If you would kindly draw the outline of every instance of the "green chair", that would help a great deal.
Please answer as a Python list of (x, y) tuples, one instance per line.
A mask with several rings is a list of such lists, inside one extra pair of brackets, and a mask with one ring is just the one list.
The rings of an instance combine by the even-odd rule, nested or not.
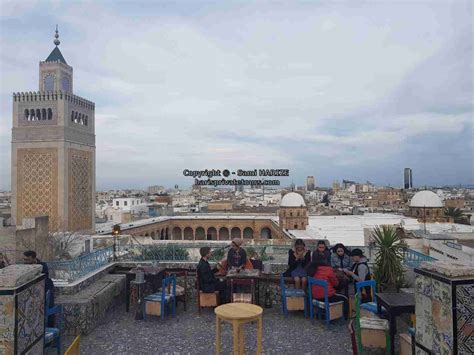
[[(356, 313), (355, 324), (355, 334), (357, 345), (357, 350), (358, 354), (362, 354), (363, 349), (362, 336), (362, 329), (367, 329), (368, 323), (373, 323), (380, 320), (369, 318), (362, 317), (362, 323), (361, 325), (360, 308), (360, 293), (356, 293), (355, 298)], [(380, 319), (384, 323), (383, 327), (386, 336), (385, 343), (386, 354), (391, 354), (390, 346), (391, 342), (390, 335), (388, 329), (388, 321)]]

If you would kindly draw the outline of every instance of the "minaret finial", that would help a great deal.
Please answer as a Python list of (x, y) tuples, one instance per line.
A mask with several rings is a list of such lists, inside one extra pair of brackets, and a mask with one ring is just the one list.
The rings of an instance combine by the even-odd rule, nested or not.
[(58, 26), (56, 23), (56, 29), (55, 34), (54, 38), (55, 37), (54, 43), (57, 47), (60, 44), (58, 31)]

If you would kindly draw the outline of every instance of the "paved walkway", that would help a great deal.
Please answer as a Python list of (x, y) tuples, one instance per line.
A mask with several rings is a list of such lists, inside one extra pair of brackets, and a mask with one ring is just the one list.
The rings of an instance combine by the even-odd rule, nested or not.
[[(204, 309), (202, 315), (198, 314), (195, 305), (191, 305), (185, 313), (180, 305), (178, 309), (176, 318), (167, 318), (163, 321), (157, 318), (145, 321), (135, 321), (133, 312), (127, 314), (122, 308), (109, 311), (101, 324), (88, 336), (81, 337), (81, 353), (88, 354), (184, 354), (215, 354), (215, 317), (212, 309)], [(265, 354), (352, 354), (350, 338), (348, 330), (348, 322), (341, 319), (333, 322), (329, 331), (322, 321), (316, 320), (311, 324), (309, 318), (305, 319), (302, 312), (290, 312), (288, 319), (284, 318), (280, 309), (275, 307), (271, 309), (264, 309), (264, 326), (263, 347)], [(249, 325), (245, 327), (246, 335), (246, 353), (256, 349), (256, 325)], [(226, 323), (223, 328), (222, 344), (223, 354), (230, 354), (232, 341), (230, 325)]]

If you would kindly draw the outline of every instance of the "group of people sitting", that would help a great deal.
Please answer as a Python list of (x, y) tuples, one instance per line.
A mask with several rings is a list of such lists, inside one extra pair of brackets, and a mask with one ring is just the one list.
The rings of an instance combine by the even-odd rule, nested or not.
[[(288, 253), (288, 268), (284, 276), (293, 278), (295, 288), (307, 289), (307, 281), (309, 276), (327, 281), (329, 302), (336, 302), (342, 299), (337, 293), (347, 296), (351, 289), (349, 285), (360, 281), (369, 280), (371, 276), (369, 267), (361, 249), (356, 248), (350, 251), (341, 243), (337, 244), (330, 250), (324, 241), (318, 241), (317, 248), (311, 253), (302, 239), (296, 239), (294, 246)], [(230, 270), (239, 271), (253, 268), (252, 260), (248, 258), (246, 252), (242, 247), (243, 240), (237, 238), (232, 240), (231, 247), (227, 254), (227, 258), (217, 263), (216, 268), (211, 268), (209, 261), (211, 254), (211, 247), (201, 247), (200, 252), (201, 258), (197, 267), (197, 272), (200, 290), (207, 293), (219, 292), (220, 303), (225, 303), (229, 300), (225, 281), (218, 277), (223, 276)], [(312, 288), (312, 297), (319, 300), (324, 300), (324, 288), (315, 285)], [(363, 294), (363, 302), (370, 302), (370, 292)]]
[[(370, 280), (371, 275), (367, 260), (364, 256), (362, 250), (357, 248), (350, 251), (341, 243), (336, 244), (332, 249), (332, 253), (324, 241), (318, 241), (316, 250), (312, 252), (307, 248), (303, 240), (297, 238), (293, 248), (289, 250), (288, 263), (289, 267), (283, 276), (292, 277), (296, 288), (302, 288), (306, 291), (308, 276), (326, 281), (328, 285), (328, 294), (329, 302), (335, 302), (343, 300), (337, 293), (341, 293), (347, 297), (350, 290), (352, 290), (348, 285), (361, 281)], [(312, 290), (311, 289), (313, 298), (324, 301), (324, 289), (320, 286), (313, 285)], [(370, 293), (364, 292), (362, 302), (370, 302)]]

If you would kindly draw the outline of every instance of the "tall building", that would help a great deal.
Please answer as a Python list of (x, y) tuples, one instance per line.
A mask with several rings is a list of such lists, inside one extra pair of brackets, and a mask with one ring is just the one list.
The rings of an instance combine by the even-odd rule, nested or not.
[(59, 36), (56, 28), (54, 48), (46, 60), (39, 63), (39, 92), (13, 93), (12, 162), (12, 215), (16, 224), (21, 224), (24, 217), (49, 215), (49, 227), (51, 231), (94, 231), (95, 227), (95, 104), (87, 100), (73, 94), (73, 68), (68, 65), (59, 48)]
[(306, 190), (309, 191), (313, 191), (315, 187), (315, 180), (313, 176), (308, 176), (306, 179)]
[(148, 194), (157, 194), (163, 192), (165, 190), (164, 186), (156, 185), (152, 185), (154, 186), (150, 186), (146, 189), (148, 190)]
[(410, 168), (405, 168), (404, 171), (404, 188), (406, 189), (410, 189), (413, 187), (412, 180), (412, 169)]

